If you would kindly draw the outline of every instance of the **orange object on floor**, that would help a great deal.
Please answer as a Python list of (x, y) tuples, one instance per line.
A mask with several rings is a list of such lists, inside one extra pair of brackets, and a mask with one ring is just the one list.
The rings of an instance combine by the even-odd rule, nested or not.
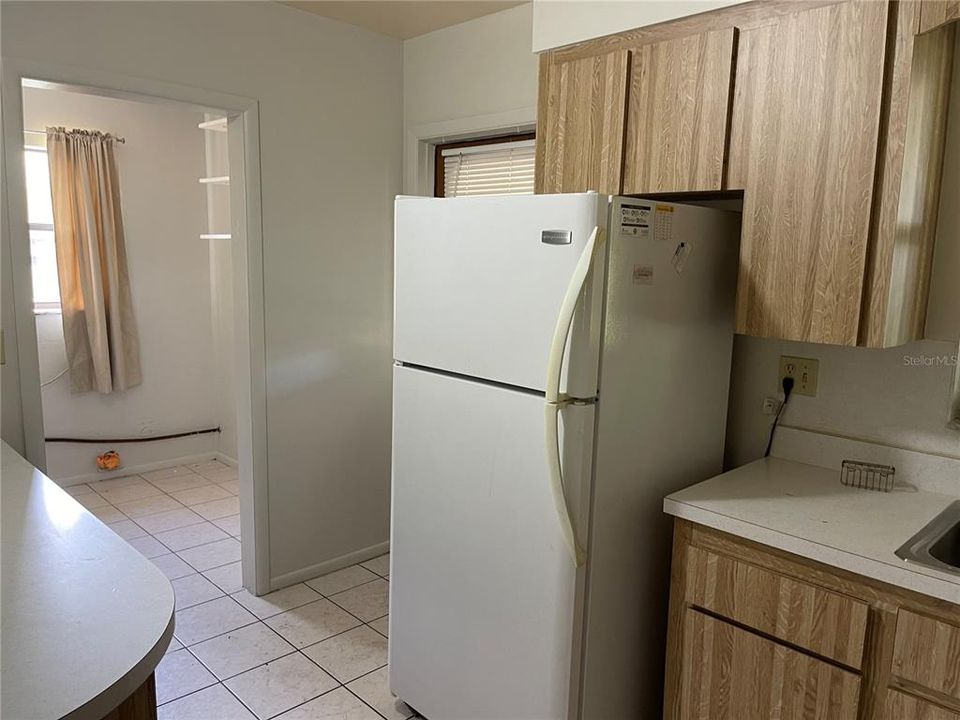
[(114, 450), (111, 450), (97, 456), (97, 466), (99, 470), (108, 471), (119, 469), (121, 466), (121, 460), (118, 452)]

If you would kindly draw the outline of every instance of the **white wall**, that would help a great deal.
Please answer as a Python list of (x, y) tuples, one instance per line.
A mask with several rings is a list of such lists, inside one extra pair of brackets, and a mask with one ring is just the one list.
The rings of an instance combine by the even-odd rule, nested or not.
[(762, 414), (763, 399), (779, 392), (778, 363), (780, 354), (816, 358), (820, 361), (818, 395), (812, 398), (796, 394), (791, 398), (781, 421), (786, 425), (846, 436), (920, 451), (960, 457), (960, 432), (946, 429), (958, 344), (928, 340), (884, 350), (797, 343), (737, 336), (735, 342), (727, 441), (726, 466), (734, 467), (760, 457), (766, 445), (771, 417)]
[(960, 41), (958, 41), (954, 61), (943, 171), (936, 244), (925, 337), (934, 339), (957, 340), (960, 336), (960, 297), (957, 292), (958, 282), (960, 278), (960, 188)]
[[(22, 422), (16, 320), (14, 310), (10, 249), (7, 240), (8, 234), (4, 233), (4, 238), (0, 246), (0, 310), (2, 319), (4, 364), (0, 368), (0, 437), (18, 452), (24, 453), (23, 423)], [(4, 188), (6, 183), (4, 170)]]
[[(24, 128), (37, 129), (59, 125), (110, 132), (127, 140), (115, 148), (134, 314), (138, 327), (143, 383), (124, 392), (106, 395), (95, 392), (73, 394), (68, 374), (42, 388), (45, 431), (48, 437), (114, 437), (167, 434), (217, 426), (210, 318), (209, 265), (206, 244), (197, 237), (203, 230), (203, 196), (197, 180), (203, 173), (203, 136), (196, 126), (201, 117), (198, 112), (170, 105), (150, 104), (57, 90), (27, 88), (23, 90)], [(169, 460), (216, 449), (216, 435), (138, 444), (47, 444), (47, 473), (56, 480), (96, 473), (95, 456), (106, 449), (118, 449), (127, 467)], [(67, 368), (60, 315), (37, 315), (38, 347), (42, 382), (50, 381)]]
[(402, 101), (402, 43), (273, 2), (115, 3), (111, 2), (5, 2), (0, 5), (3, 55), (85, 68), (247, 96), (259, 100), (266, 360), (268, 497), (271, 575), (276, 579), (387, 541), (389, 526), (391, 366), (392, 202), (401, 185)]
[(537, 52), (628, 30), (655, 24), (740, 3), (746, 0), (533, 0), (532, 48)]
[(432, 193), (430, 155), (417, 139), (427, 137), (436, 141), (478, 133), (488, 133), (498, 129), (511, 132), (521, 125), (532, 126), (536, 120), (538, 61), (529, 44), (532, 24), (532, 6), (527, 4), (423, 35), (404, 42), (404, 126), (406, 131), (404, 191), (409, 194), (427, 194)]

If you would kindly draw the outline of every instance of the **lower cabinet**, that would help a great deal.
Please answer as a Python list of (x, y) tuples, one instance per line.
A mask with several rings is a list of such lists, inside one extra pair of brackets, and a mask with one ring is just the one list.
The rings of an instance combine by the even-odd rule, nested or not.
[(675, 524), (666, 666), (664, 719), (672, 720), (960, 720), (960, 606), (901, 589), (678, 519)]
[(680, 717), (701, 720), (767, 720), (771, 718), (794, 720), (805, 718), (828, 720), (857, 720), (861, 678), (855, 674), (693, 609), (685, 611), (681, 703)]

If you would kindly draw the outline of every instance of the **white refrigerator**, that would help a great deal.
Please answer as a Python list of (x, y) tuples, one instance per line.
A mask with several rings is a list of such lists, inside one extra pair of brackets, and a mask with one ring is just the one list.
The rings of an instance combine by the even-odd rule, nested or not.
[(586, 193), (439, 199), (399, 197), (395, 209), (395, 300), (389, 681), (392, 692), (429, 720), (617, 720), (658, 717), (662, 691), (671, 530), (660, 509), (665, 494), (721, 472), (732, 345), (740, 214), (695, 206)]

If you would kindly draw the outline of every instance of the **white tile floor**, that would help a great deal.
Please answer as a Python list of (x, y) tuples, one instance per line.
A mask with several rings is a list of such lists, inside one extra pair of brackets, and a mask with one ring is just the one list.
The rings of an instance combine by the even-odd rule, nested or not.
[(236, 470), (216, 460), (67, 488), (69, 492), (169, 576), (176, 595), (176, 635), (156, 672), (159, 720), (312, 720), (404, 720), (414, 713), (389, 693), (386, 670), (388, 621), (389, 559), (387, 555), (257, 598), (241, 588), (239, 506)]

